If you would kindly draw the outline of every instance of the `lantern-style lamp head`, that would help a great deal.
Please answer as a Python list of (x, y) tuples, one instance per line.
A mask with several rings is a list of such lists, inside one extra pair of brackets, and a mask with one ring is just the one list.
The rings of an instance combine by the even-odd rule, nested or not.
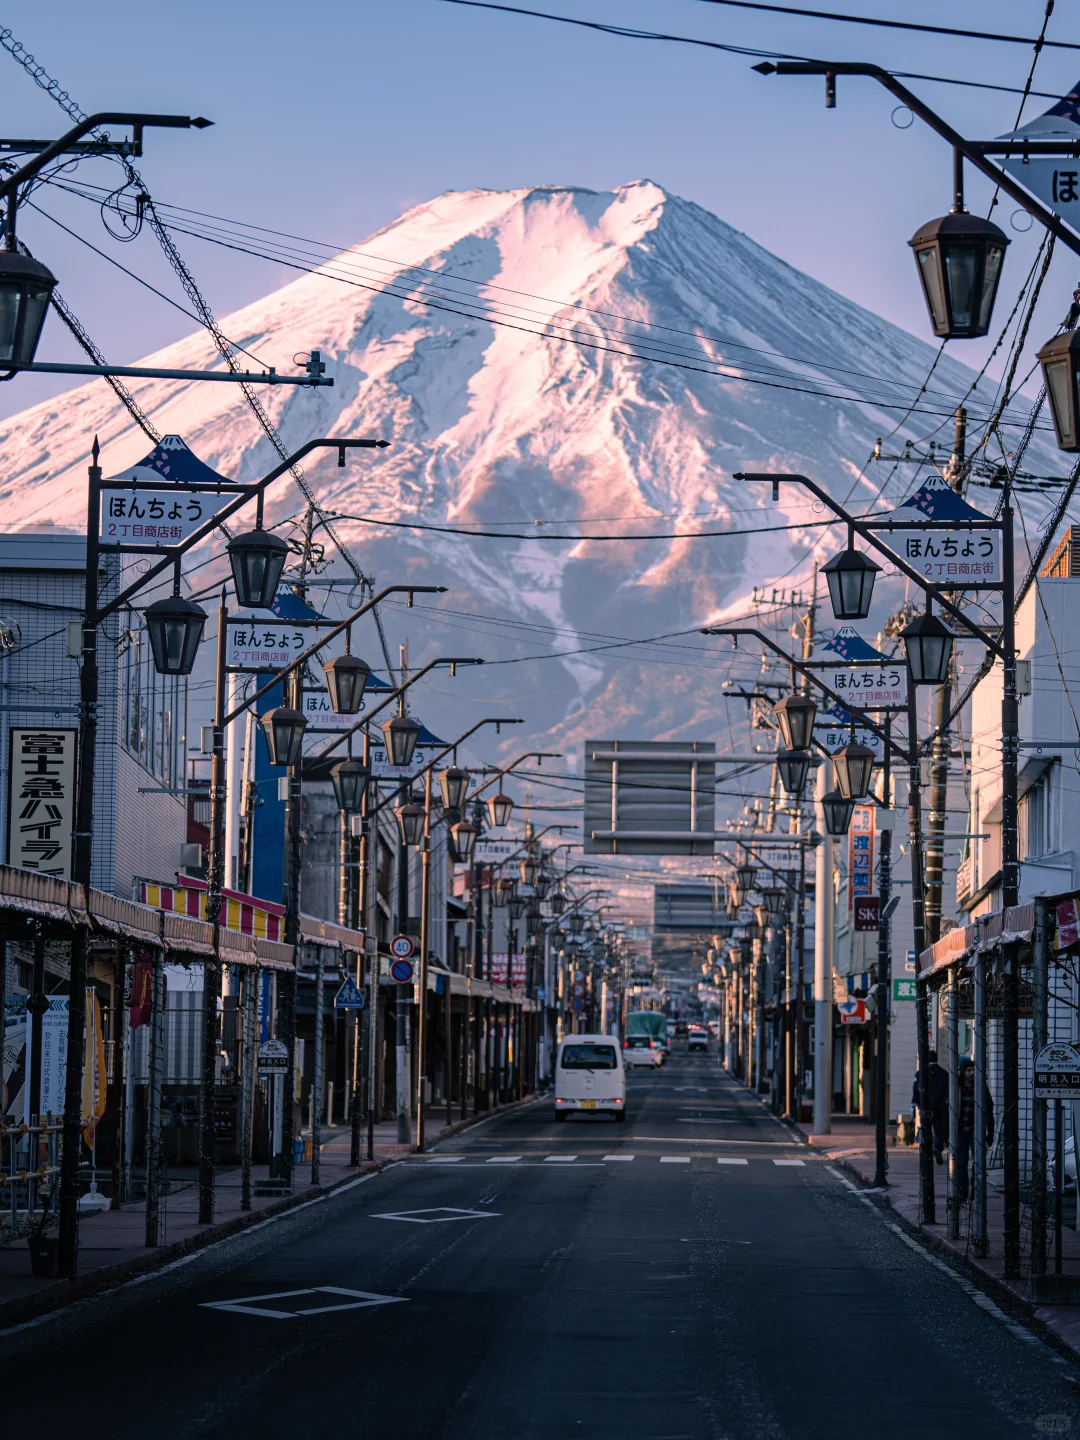
[(385, 743), (387, 756), (391, 765), (396, 768), (406, 768), (411, 765), (417, 741), (422, 727), (413, 717), (406, 715), (397, 715), (386, 721), (381, 727)]
[(359, 657), (346, 653), (334, 657), (323, 667), (332, 711), (337, 714), (356, 715), (361, 711), (364, 692), (370, 675), (370, 666)]
[(854, 809), (855, 801), (844, 796), (839, 789), (832, 789), (824, 794), (821, 801), (826, 832), (830, 836), (836, 838), (843, 837), (848, 833)]
[(0, 369), (15, 365), (27, 365), (33, 362), (52, 292), (57, 282), (55, 277), (41, 262), (14, 251), (2, 250), (0, 254)]
[(557, 891), (551, 895), (549, 903), (553, 914), (558, 917), (564, 912), (566, 905), (566, 897), (561, 891)]
[(514, 889), (514, 882), (506, 878), (502, 878), (494, 882), (491, 891), (491, 898), (495, 908), (505, 908)]
[(769, 886), (764, 889), (763, 893), (766, 912), (771, 916), (779, 915), (786, 909), (787, 890), (779, 886)]
[(914, 252), (934, 334), (945, 339), (978, 338), (988, 333), (1004, 255), (1009, 239), (993, 222), (960, 210), (927, 223), (918, 230), (909, 243)]
[(787, 795), (797, 797), (803, 793), (808, 775), (811, 759), (809, 752), (804, 750), (779, 750), (776, 756), (776, 762), (782, 785)]
[(412, 803), (408, 803), (398, 807), (395, 812), (399, 823), (402, 842), (406, 847), (418, 845), (423, 837), (425, 817), (425, 812), (423, 807)]
[(507, 906), (511, 920), (515, 921), (521, 917), (528, 905), (528, 897), (518, 895), (515, 890), (510, 896), (507, 902)]
[(500, 792), (489, 797), (487, 801), (487, 806), (491, 824), (495, 828), (500, 828), (508, 824), (513, 808), (514, 803), (510, 797)]
[(547, 872), (540, 868), (537, 873), (533, 883), (534, 892), (541, 901), (547, 896), (551, 883), (551, 877)]
[(834, 618), (846, 620), (865, 619), (869, 613), (876, 576), (881, 568), (864, 553), (854, 548), (852, 536), (846, 549), (839, 552), (822, 567), (827, 581)]
[(943, 685), (947, 679), (954, 638), (952, 633), (937, 616), (926, 612), (905, 628), (901, 633), (913, 684)]
[(264, 714), (261, 721), (271, 766), (290, 767), (299, 763), (303, 738), (307, 725), (307, 719), (301, 712), (290, 707), (278, 707)]
[(851, 741), (832, 756), (838, 790), (845, 798), (854, 801), (861, 800), (869, 794), (873, 767), (875, 758), (873, 750), (859, 742)]
[(809, 748), (817, 709), (816, 702), (808, 696), (800, 693), (792, 693), (780, 699), (774, 707), (774, 714), (778, 723), (784, 748), (790, 750), (804, 750)]
[(736, 867), (733, 889), (736, 904), (736, 908), (741, 907), (745, 901), (747, 893), (753, 888), (757, 872), (756, 867), (748, 861)]
[(530, 938), (534, 937), (539, 933), (542, 923), (542, 917), (538, 907), (529, 907), (526, 911), (525, 915), (526, 927), (526, 933)]
[(330, 773), (339, 809), (344, 812), (358, 812), (361, 808), (362, 800), (368, 784), (369, 772), (363, 764), (354, 760), (346, 760), (335, 765)]
[(1075, 329), (1055, 337), (1037, 353), (1042, 367), (1045, 387), (1050, 406), (1059, 449), (1068, 452), (1080, 452), (1080, 330)]
[(260, 527), (252, 531), (236, 535), (229, 540), (227, 547), (238, 604), (244, 608), (269, 609), (273, 603), (290, 548), (281, 537)]
[(538, 863), (532, 855), (526, 854), (519, 863), (519, 873), (521, 881), (524, 885), (532, 886), (535, 882), (538, 870)]
[(478, 833), (476, 827), (469, 822), (462, 820), (453, 826), (450, 832), (456, 853), (460, 860), (465, 861), (469, 860), (473, 853)]
[(580, 935), (585, 929), (585, 920), (583, 915), (579, 913), (575, 913), (570, 916), (570, 925), (571, 933), (575, 935)]
[(448, 810), (462, 811), (470, 777), (468, 771), (456, 766), (451, 766), (439, 773), (440, 791), (444, 808)]
[(145, 617), (155, 669), (161, 675), (189, 676), (191, 672), (202, 636), (206, 613), (200, 606), (180, 595), (173, 595), (154, 602), (146, 607)]

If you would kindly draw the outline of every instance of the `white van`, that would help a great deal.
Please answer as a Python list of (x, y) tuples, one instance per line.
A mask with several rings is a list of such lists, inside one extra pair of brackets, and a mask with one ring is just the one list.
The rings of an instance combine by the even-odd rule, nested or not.
[(611, 1113), (619, 1123), (625, 1119), (626, 1089), (625, 1073), (619, 1042), (615, 1037), (603, 1035), (570, 1035), (560, 1041), (557, 1051), (555, 1069), (555, 1121), (564, 1121), (571, 1111), (600, 1111)]

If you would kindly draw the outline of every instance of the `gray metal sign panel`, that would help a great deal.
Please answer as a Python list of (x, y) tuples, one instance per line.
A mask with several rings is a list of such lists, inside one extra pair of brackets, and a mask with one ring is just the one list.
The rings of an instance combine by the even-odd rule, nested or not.
[(731, 928), (732, 923), (727, 916), (723, 887), (706, 884), (657, 885), (654, 889), (654, 930), (659, 933), (686, 932), (710, 932)]
[(647, 742), (598, 740), (584, 742), (584, 849), (586, 854), (709, 856), (714, 853), (715, 805), (715, 745), (710, 742)]

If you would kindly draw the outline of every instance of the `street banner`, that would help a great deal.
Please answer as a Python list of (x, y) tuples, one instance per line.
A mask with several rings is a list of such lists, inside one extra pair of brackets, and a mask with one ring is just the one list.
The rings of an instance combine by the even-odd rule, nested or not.
[[(952, 489), (942, 476), (934, 473), (898, 509), (869, 521), (869, 528), (878, 529), (883, 520), (902, 527), (881, 532), (878, 539), (930, 583), (946, 587), (976, 588), (1001, 584), (1001, 530), (973, 529), (972, 525), (988, 525), (993, 518), (972, 506)], [(956, 529), (938, 528), (939, 522), (956, 522)]]
[[(507, 963), (508, 957), (506, 952), (492, 952), (491, 959), (491, 977), (492, 983), (505, 986), (507, 982)], [(512, 955), (511, 977), (512, 976), (512, 989), (524, 989), (526, 982), (526, 957), (524, 953), (517, 952)]]
[(87, 987), (85, 997), (84, 1060), (82, 1082), (81, 1117), (82, 1136), (88, 1147), (93, 1148), (97, 1125), (105, 1111), (107, 1083), (101, 1005), (95, 989)]
[(285, 668), (313, 643), (315, 637), (304, 629), (295, 627), (286, 622), (245, 618), (229, 618), (226, 654), (226, 667), (232, 670), (259, 672)]
[(902, 658), (887, 655), (869, 644), (850, 626), (843, 626), (815, 652), (815, 660), (822, 672), (822, 680), (853, 710), (867, 710), (904, 707), (907, 702), (907, 668)]
[(71, 729), (34, 729), (12, 728), (10, 742), (7, 843), (7, 863), (11, 866), (69, 880), (72, 873), (72, 843), (75, 813), (75, 763), (77, 730)]
[[(852, 738), (849, 712), (841, 706), (834, 705), (817, 718), (814, 729), (815, 738), (830, 754), (834, 754), (848, 744)], [(855, 738), (857, 742), (871, 749), (879, 762), (884, 758), (884, 738), (875, 732), (860, 726), (855, 727)]]
[(853, 811), (848, 836), (849, 909), (854, 909), (856, 902), (864, 900), (872, 894), (874, 885), (875, 811), (874, 805), (856, 805)]
[[(63, 1113), (65, 1100), (68, 1012), (68, 996), (51, 995), (47, 997), (48, 1007), (42, 1018), (42, 1047), (40, 1113), (58, 1116)], [(33, 1053), (31, 1016), (26, 1016), (25, 1078), (23, 1093), (23, 1123), (30, 1124), (30, 1089), (28, 1080), (34, 1060)]]

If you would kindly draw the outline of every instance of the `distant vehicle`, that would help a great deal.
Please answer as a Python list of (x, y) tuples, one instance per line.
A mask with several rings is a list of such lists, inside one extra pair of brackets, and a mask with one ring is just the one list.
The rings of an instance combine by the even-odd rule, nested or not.
[(689, 1029), (688, 1022), (679, 1020), (675, 1022), (675, 1036), (683, 1036), (687, 1035)]
[(679, 1033), (677, 1021), (669, 1020), (666, 1023), (666, 1035), (669, 1040), (673, 1038)]
[(626, 1036), (644, 1035), (661, 1041), (666, 1054), (669, 1043), (666, 1017), (662, 1013), (654, 1011), (631, 1012), (627, 1017)]
[(708, 1031), (698, 1025), (690, 1028), (688, 1036), (688, 1053), (708, 1051), (709, 1045)]
[(621, 1121), (626, 1118), (626, 1075), (618, 1042), (612, 1035), (567, 1035), (560, 1043), (555, 1058), (555, 1120), (565, 1120), (572, 1110), (597, 1111), (610, 1115)]
[(663, 1064), (664, 1052), (661, 1042), (647, 1035), (630, 1035), (623, 1041), (623, 1059), (626, 1067), (643, 1066), (654, 1067)]

